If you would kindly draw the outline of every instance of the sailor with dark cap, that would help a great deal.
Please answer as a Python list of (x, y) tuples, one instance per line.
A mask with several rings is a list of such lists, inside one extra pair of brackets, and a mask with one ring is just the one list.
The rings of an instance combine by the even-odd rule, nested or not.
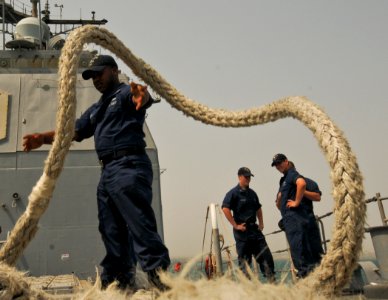
[[(249, 187), (250, 180), (253, 175), (248, 167), (241, 167), (237, 173), (239, 183), (226, 194), (222, 204), (222, 208), (226, 218), (230, 222), (233, 227), (234, 238), (235, 238), (239, 264), (242, 271), (248, 276), (246, 269), (246, 264), (250, 264), (252, 260), (252, 255), (259, 264), (262, 274), (266, 277), (268, 281), (273, 282), (275, 279), (274, 263), (273, 258), (262, 231), (264, 227), (262, 208), (256, 192)], [(255, 223), (258, 218), (259, 224)]]
[[(145, 86), (132, 83), (130, 86), (119, 81), (119, 71), (116, 61), (110, 55), (99, 55), (91, 63), (90, 67), (83, 72), (82, 76), (85, 80), (92, 79), (95, 87), (102, 95), (99, 101), (86, 110), (76, 122), (75, 127), (74, 140), (78, 142), (94, 136), (95, 148), (102, 167), (102, 171), (97, 193), (99, 228), (106, 250), (106, 255), (100, 264), (103, 268), (101, 276), (103, 288), (117, 280), (120, 288), (134, 288), (134, 272), (137, 260), (144, 271), (148, 273), (149, 282), (160, 289), (165, 289), (158, 276), (158, 271), (167, 269), (170, 263), (168, 250), (163, 243), (157, 231), (155, 215), (151, 206), (152, 196), (152, 166), (149, 158), (146, 154), (143, 127), (145, 119), (146, 109), (152, 105), (153, 101)], [(51, 144), (55, 136), (55, 131), (24, 136), (24, 150), (28, 151), (40, 147), (43, 143)]]
[[(307, 216), (309, 224), (305, 229), (305, 232), (307, 239), (308, 248), (305, 250), (309, 252), (308, 256), (312, 258), (312, 264), (317, 265), (319, 264), (324, 253), (322, 246), (322, 241), (319, 228), (317, 222), (314, 212), (313, 207), (313, 202), (319, 202), (321, 199), (322, 192), (321, 192), (317, 183), (313, 180), (304, 176), (304, 180), (306, 181), (306, 189), (302, 200), (300, 206), (303, 209)], [(281, 194), (280, 190), (277, 195), (276, 205), (280, 210)], [(283, 220), (280, 220), (278, 226), (284, 231), (285, 229), (283, 224)], [(292, 161), (288, 161), (289, 167), (297, 169)], [(279, 187), (281, 187), (284, 180), (285, 176), (280, 178)], [(311, 269), (314, 267), (312, 265)]]
[(297, 276), (301, 278), (306, 277), (311, 270), (315, 267), (309, 245), (309, 241), (306, 230), (309, 225), (309, 220), (306, 212), (301, 205), (306, 189), (306, 181), (303, 176), (299, 174), (284, 154), (276, 154), (272, 160), (271, 166), (276, 168), (279, 172), (284, 174), (280, 181), (279, 195), (281, 196), (280, 201), (280, 210), (282, 218), (283, 227), (285, 231), (290, 248), (292, 258), (294, 265), (297, 270)]

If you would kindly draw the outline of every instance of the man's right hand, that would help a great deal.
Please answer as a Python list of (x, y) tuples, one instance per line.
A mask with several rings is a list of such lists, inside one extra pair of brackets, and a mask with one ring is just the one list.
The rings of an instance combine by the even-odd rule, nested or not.
[(246, 231), (246, 224), (244, 223), (240, 224), (237, 224), (235, 228), (235, 229), (243, 232)]
[(23, 139), (23, 151), (28, 152), (34, 149), (36, 149), (42, 146), (44, 142), (44, 135), (39, 133), (35, 133), (33, 134), (29, 134), (24, 136)]

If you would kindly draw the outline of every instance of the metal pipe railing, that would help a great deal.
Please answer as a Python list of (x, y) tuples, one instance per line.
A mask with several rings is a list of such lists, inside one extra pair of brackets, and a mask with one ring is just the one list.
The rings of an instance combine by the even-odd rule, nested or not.
[[(215, 244), (211, 243), (213, 247), (217, 248), (217, 245), (220, 249), (214, 252), (218, 253), (216, 258), (217, 262), (217, 265), (222, 268), (217, 268), (220, 276), (223, 272), (222, 267), (222, 263), (221, 252), (225, 251), (228, 258), (228, 267), (232, 269), (232, 260), (230, 250), (235, 244), (231, 245), (224, 246), (219, 244), (221, 242), (217, 238), (217, 234), (213, 232), (212, 237), (215, 235), (217, 241)], [(315, 216), (317, 222), (320, 230), (321, 243), (323, 244), (324, 253), (327, 253), (327, 245), (330, 241), (330, 239), (327, 239), (326, 236), (324, 224), (322, 220), (327, 217), (331, 216), (334, 212), (329, 212), (325, 214), (320, 216)], [(388, 220), (386, 217), (382, 201), (388, 200), (388, 197), (381, 197), (380, 193), (376, 193), (376, 196), (365, 200), (366, 204), (373, 202), (377, 202), (379, 209), (381, 218), (384, 226), (388, 226)], [(278, 254), (286, 252), (290, 253), (289, 246), (285, 249), (272, 251), (273, 254)], [(266, 236), (280, 233), (284, 230), (276, 230), (274, 231), (264, 235)], [(292, 260), (290, 255), (290, 260), (292, 265)], [(291, 266), (291, 272), (293, 269)], [(368, 228), (365, 229), (368, 231)], [(215, 210), (215, 208), (212, 209)]]
[(381, 198), (380, 193), (376, 193), (376, 199), (379, 209), (379, 210), (383, 225), (387, 227), (388, 221), (386, 217), (384, 208), (382, 202), (383, 200), (387, 200), (388, 198), (388, 197), (384, 198)]

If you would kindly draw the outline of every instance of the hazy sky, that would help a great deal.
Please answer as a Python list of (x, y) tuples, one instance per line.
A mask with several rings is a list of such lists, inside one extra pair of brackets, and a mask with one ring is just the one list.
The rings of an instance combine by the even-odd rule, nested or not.
[[(388, 197), (388, 185), (386, 171), (388, 167), (387, 75), (388, 65), (388, 1), (379, 0), (369, 1), (318, 1), (200, 0), (194, 1), (174, 0), (152, 1), (59, 0), (50, 2), (53, 17), (59, 14), (59, 8), (54, 7), (55, 3), (64, 5), (62, 14), (66, 18), (89, 18), (93, 10), (97, 19), (105, 18), (109, 21), (105, 27), (119, 37), (133, 52), (155, 68), (168, 81), (186, 96), (211, 107), (238, 110), (261, 106), (286, 96), (304, 95), (319, 105), (344, 132), (356, 156), (363, 175), (366, 195), (369, 199), (378, 192)], [(328, 165), (311, 132), (296, 120), (288, 119), (250, 128), (230, 129), (212, 127), (186, 117), (163, 101), (150, 109), (147, 121), (158, 148), (161, 168), (166, 169), (161, 178), (165, 241), (173, 257), (194, 255), (201, 252), (207, 206), (211, 203), (221, 203), (227, 191), (237, 184), (237, 169), (242, 166), (250, 167), (255, 176), (250, 185), (257, 193), (263, 206), (265, 233), (276, 231), (280, 215), (274, 204), (280, 173), (269, 165), (274, 154), (280, 152), (286, 154), (296, 165), (300, 173), (317, 181), (323, 193), (322, 202), (315, 205), (316, 214), (321, 215), (331, 211), (334, 204), (332, 199)], [(376, 203), (368, 206), (368, 222), (370, 226), (382, 225)], [(269, 236), (267, 241), (272, 251), (285, 248), (284, 234), (277, 237)], [(219, 221), (228, 242), (232, 240), (228, 222), (224, 218)], [(325, 219), (326, 232), (330, 235), (333, 218)], [(369, 236), (365, 248), (371, 250)], [(130, 71), (120, 65), (131, 76)]]

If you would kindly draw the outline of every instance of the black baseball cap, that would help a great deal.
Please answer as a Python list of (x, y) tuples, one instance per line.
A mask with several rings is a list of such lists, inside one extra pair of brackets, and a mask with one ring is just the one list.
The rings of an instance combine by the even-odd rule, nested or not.
[(280, 154), (276, 154), (273, 158), (271, 166), (273, 167), (274, 166), (288, 159), (287, 158), (284, 154), (278, 153)]
[(102, 72), (106, 66), (117, 67), (118, 67), (117, 63), (116, 62), (112, 56), (108, 55), (98, 55), (95, 59), (91, 61), (89, 68), (84, 71), (83, 71), (82, 75), (83, 79), (87, 80), (91, 78), (94, 72), (95, 73)]
[(238, 176), (242, 175), (243, 176), (250, 176), (254, 177), (254, 176), (251, 172), (249, 168), (245, 167), (240, 167), (242, 168), (239, 168), (238, 172)]

